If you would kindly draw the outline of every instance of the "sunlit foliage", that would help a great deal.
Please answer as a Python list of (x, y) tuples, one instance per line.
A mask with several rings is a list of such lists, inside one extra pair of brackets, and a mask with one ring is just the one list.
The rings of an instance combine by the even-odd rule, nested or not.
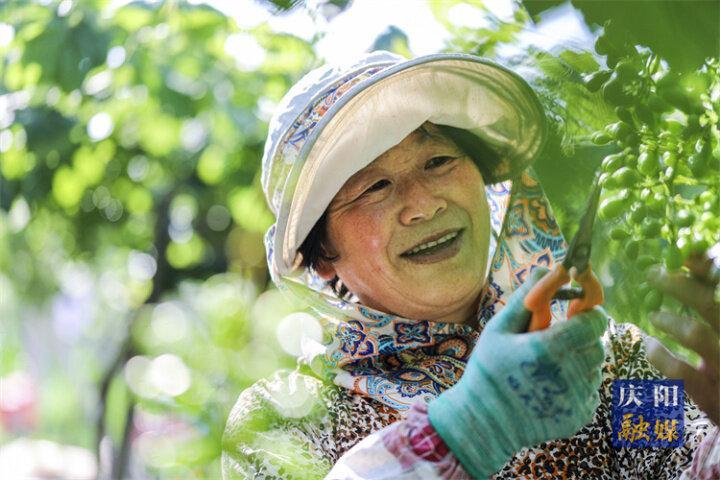
[[(0, 400), (0, 444), (22, 437), (36, 437), (85, 448), (84, 453), (36, 443), (57, 458), (74, 454), (90, 464), (89, 470), (66, 473), (74, 478), (93, 478), (96, 464), (84, 454), (98, 450), (100, 465), (118, 478), (145, 471), (163, 478), (218, 478), (222, 429), (231, 406), (242, 389), (280, 368), (294, 368), (299, 330), (316, 332), (318, 324), (270, 287), (261, 237), (272, 221), (259, 186), (260, 161), (268, 120), (276, 103), (302, 74), (320, 64), (312, 44), (291, 35), (274, 32), (267, 24), (242, 30), (229, 18), (211, 7), (180, 2), (41, 1), (10, 0), (0, 7), (0, 362), (3, 396)], [(619, 150), (614, 142), (599, 146), (591, 142), (592, 135), (621, 120), (615, 104), (587, 86), (592, 75), (615, 65), (588, 44), (539, 48), (526, 33), (548, 21), (544, 15), (559, 2), (524, 2), (504, 17), (483, 1), (430, 1), (435, 19), (451, 33), (446, 49), (497, 58), (521, 72), (539, 92), (551, 122), (551, 139), (536, 167), (565, 235), (574, 233), (591, 182), (604, 157)], [(598, 36), (609, 18), (631, 36), (627, 42), (683, 75), (698, 69), (717, 42), (715, 2), (701, 2), (684, 13), (675, 34), (657, 34), (645, 24), (674, 25), (678, 17), (672, 6), (639, 9), (640, 2), (616, 2), (605, 12), (606, 2), (574, 1), (592, 35)], [(627, 282), (636, 267), (609, 238), (610, 227), (597, 224), (593, 262), (606, 287), (608, 310), (619, 320), (648, 325)], [(403, 31), (391, 26), (373, 44), (410, 58), (412, 45)], [(345, 0), (315, 1), (318, 18), (328, 21), (353, 4)], [(307, 8), (304, 1), (263, 0), (262, 5), (275, 12)], [(14, 443), (16, 451), (31, 449), (28, 443)]]

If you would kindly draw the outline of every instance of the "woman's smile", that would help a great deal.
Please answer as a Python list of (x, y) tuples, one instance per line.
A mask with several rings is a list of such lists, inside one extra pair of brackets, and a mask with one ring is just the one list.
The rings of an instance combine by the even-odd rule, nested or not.
[(427, 264), (440, 262), (454, 257), (458, 254), (462, 247), (463, 240), (462, 235), (465, 229), (460, 229), (441, 234), (437, 239), (433, 240), (425, 241), (400, 255), (406, 261), (417, 264)]

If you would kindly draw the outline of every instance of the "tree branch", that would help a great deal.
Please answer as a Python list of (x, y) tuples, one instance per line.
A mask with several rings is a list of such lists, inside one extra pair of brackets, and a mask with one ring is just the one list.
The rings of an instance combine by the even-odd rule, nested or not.
[[(157, 268), (153, 281), (151, 293), (145, 301), (144, 305), (156, 303), (164, 292), (166, 288), (168, 275), (171, 268), (166, 259), (165, 253), (170, 242), (168, 230), (170, 202), (180, 186), (176, 185), (173, 189), (164, 194), (155, 207), (156, 219), (154, 234), (154, 249), (157, 254)], [(96, 458), (99, 469), (101, 464), (101, 458), (100, 446), (106, 435), (105, 420), (107, 412), (107, 397), (110, 385), (118, 372), (136, 352), (132, 343), (132, 328), (138, 316), (139, 309), (134, 312), (128, 324), (127, 334), (120, 347), (117, 355), (102, 378), (99, 386), (100, 406), (96, 424)], [(127, 411), (125, 425), (119, 448), (113, 448), (113, 457), (111, 466), (112, 478), (122, 480), (125, 474), (130, 456), (130, 441), (135, 403), (131, 393)]]

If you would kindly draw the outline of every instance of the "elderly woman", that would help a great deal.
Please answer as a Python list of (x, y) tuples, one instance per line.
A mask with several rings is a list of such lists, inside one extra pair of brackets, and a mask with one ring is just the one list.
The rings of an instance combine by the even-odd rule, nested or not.
[(529, 289), (564, 256), (566, 245), (530, 165), (542, 148), (546, 133), (543, 110), (529, 86), (517, 74), (486, 60), (466, 55), (432, 55), (408, 61), (386, 52), (374, 52), (350, 66), (321, 68), (310, 73), (288, 92), (272, 121), (263, 164), (263, 187), (277, 220), (266, 236), (268, 264), (275, 283), (309, 305), (326, 329), (322, 344), (305, 339), (297, 370), (260, 381), (243, 392), (230, 415), (224, 439), (223, 470), (224, 478), (351, 478), (374, 479), (423, 478), (676, 478), (690, 470), (693, 453), (713, 425), (686, 395), (684, 439), (678, 449), (613, 449), (611, 445), (610, 385), (616, 378), (663, 378), (645, 358), (640, 331), (631, 325), (616, 325), (598, 308), (567, 318), (565, 302), (553, 301), (551, 328), (527, 334), (529, 315), (522, 302)]

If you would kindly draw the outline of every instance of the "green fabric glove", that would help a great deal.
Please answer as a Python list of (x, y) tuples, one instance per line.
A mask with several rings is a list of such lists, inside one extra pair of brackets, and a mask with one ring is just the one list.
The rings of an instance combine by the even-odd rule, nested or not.
[(461, 380), (429, 404), (429, 421), (468, 472), (476, 478), (486, 478), (496, 472), (519, 450), (542, 442), (571, 436), (591, 421), (599, 403), (598, 389), (601, 383), (601, 366), (604, 359), (604, 348), (599, 338), (607, 327), (607, 314), (598, 307), (541, 331), (524, 334), (531, 316), (522, 304), (527, 292), (549, 270), (537, 268), (529, 278), (510, 298), (506, 307), (488, 322), (473, 351)]

